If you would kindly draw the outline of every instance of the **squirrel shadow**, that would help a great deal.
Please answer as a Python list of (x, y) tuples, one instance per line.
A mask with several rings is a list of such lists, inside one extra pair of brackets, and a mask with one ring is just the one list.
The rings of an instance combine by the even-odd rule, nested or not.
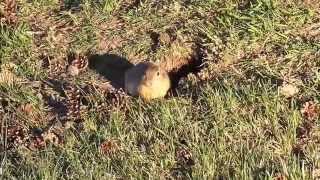
[(99, 55), (101, 54), (94, 54), (96, 55), (91, 55), (89, 58), (89, 68), (95, 71), (107, 79), (113, 87), (118, 88), (116, 89), (124, 88), (124, 79), (126, 70), (134, 66), (133, 64), (129, 62), (126, 58), (113, 54), (105, 54)]

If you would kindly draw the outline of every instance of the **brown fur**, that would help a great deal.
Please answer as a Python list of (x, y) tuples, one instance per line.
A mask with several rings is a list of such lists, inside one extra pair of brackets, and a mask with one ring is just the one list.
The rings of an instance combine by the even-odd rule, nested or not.
[(168, 75), (166, 71), (159, 66), (153, 63), (149, 62), (142, 62), (140, 63), (126, 71), (125, 76), (125, 90), (130, 94), (134, 96), (139, 96), (146, 100), (152, 100), (150, 99), (160, 98), (165, 96), (170, 87), (170, 80)]

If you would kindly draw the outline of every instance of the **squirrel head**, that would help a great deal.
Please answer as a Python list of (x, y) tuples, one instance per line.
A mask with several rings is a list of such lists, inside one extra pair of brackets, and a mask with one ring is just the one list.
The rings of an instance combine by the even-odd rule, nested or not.
[(162, 81), (167, 81), (169, 78), (168, 74), (165, 70), (160, 67), (156, 65), (153, 64), (147, 68), (145, 73), (144, 80), (145, 85), (150, 86), (155, 86), (159, 85), (164, 82)]

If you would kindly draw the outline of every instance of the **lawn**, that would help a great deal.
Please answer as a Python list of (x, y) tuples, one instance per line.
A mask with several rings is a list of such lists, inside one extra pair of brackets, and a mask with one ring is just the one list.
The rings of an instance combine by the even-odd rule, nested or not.
[[(0, 179), (277, 179), (320, 179), (320, 2), (315, 0), (115, 0), (3, 0), (0, 4)], [(139, 98), (127, 95), (122, 89), (123, 74), (128, 67), (142, 61), (151, 61), (157, 63), (169, 72), (173, 86), (166, 97), (147, 102)]]

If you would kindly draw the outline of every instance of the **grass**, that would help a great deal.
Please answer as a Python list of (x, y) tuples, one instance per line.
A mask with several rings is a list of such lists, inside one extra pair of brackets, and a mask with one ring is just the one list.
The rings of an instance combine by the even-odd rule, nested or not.
[[(107, 0), (99, 1), (65, 1), (61, 8), (58, 1), (18, 0), (18, 22), (13, 26), (1, 22), (0, 33), (0, 51), (1, 77), (13, 78), (0, 78), (0, 116), (1, 120), (0, 177), (6, 179), (191, 179), (312, 179), (320, 175), (319, 110), (302, 112), (308, 101), (319, 105), (320, 69), (319, 49), (320, 45), (319, 22), (320, 18), (319, 3), (306, 1), (262, 0), (249, 1), (245, 0), (161, 1), (146, 0), (142, 1)], [(86, 90), (90, 84), (101, 84), (106, 81), (94, 72), (89, 70), (75, 77), (66, 77), (62, 67), (67, 64), (67, 56), (72, 52), (99, 54), (105, 53), (119, 55), (134, 63), (144, 60), (159, 62), (170, 61), (177, 63), (194, 43), (201, 44), (201, 52), (206, 65), (200, 73), (201, 79), (191, 74), (183, 78), (176, 90), (178, 95), (170, 95), (164, 99), (144, 102), (138, 98), (127, 97), (112, 105), (109, 97), (98, 88)], [(56, 144), (49, 141), (43, 146), (31, 148), (16, 140), (25, 137), (28, 144), (36, 144), (35, 139), (39, 138), (34, 131), (43, 130), (59, 121), (68, 103), (68, 93), (59, 87), (67, 81), (80, 91), (81, 106), (86, 109), (81, 114), (81, 122), (72, 123), (69, 129), (64, 125), (52, 128), (62, 141)], [(300, 91), (289, 98), (280, 89), (290, 82)], [(21, 129), (17, 135), (10, 134), (10, 129)], [(48, 81), (53, 82), (59, 85), (48, 85)], [(308, 119), (308, 113), (314, 116)]]

